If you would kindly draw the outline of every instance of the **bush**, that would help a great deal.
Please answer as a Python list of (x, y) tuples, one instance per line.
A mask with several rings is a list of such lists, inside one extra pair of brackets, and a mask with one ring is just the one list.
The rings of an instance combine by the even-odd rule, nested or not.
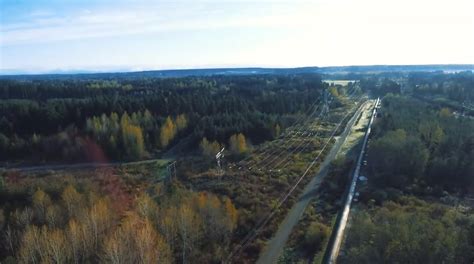
[(372, 195), (373, 198), (376, 202), (379, 205), (383, 204), (383, 203), (388, 197), (387, 193), (385, 191), (381, 190), (376, 190)]
[(319, 222), (314, 222), (309, 225), (309, 226), (305, 235), (304, 236), (304, 241), (303, 245), (305, 253), (309, 256), (311, 256), (315, 251), (319, 251), (322, 247), (324, 242), (327, 238), (329, 235), (330, 231), (329, 227)]

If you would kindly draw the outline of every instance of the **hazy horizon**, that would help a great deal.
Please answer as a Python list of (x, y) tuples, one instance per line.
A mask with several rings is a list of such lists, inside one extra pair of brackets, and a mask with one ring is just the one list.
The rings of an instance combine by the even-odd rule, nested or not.
[[(474, 71), (474, 64), (370, 64), (368, 65), (331, 65), (323, 66), (307, 65), (290, 67), (280, 66), (265, 66), (255, 65), (249, 66), (229, 65), (223, 66), (212, 66), (172, 68), (145, 68), (141, 69), (133, 68), (115, 68), (93, 69), (69, 69), (65, 70), (59, 69), (54, 69), (42, 71), (36, 71), (12, 70), (8, 69), (4, 70), (0, 70), (0, 76), (29, 75), (46, 75), (51, 74), (55, 75), (81, 74), (90, 74), (113, 73), (125, 73), (163, 71), (184, 71), (203, 70), (248, 69), (256, 68), (257, 69), (291, 69), (314, 68), (318, 68), (322, 69), (327, 68), (361, 67), (406, 67), (419, 67), (442, 66), (450, 67), (448, 66), (464, 66), (473, 68), (472, 71)], [(463, 70), (454, 70), (457, 71), (465, 71)]]

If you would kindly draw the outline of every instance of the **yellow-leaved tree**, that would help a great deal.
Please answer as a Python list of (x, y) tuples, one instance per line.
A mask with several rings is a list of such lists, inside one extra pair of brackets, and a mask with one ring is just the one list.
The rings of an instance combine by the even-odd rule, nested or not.
[(439, 112), (439, 116), (442, 118), (446, 118), (444, 119), (452, 117), (453, 114), (452, 113), (449, 109), (450, 108), (442, 108)]
[(61, 197), (64, 204), (69, 218), (76, 217), (80, 210), (83, 206), (82, 195), (75, 189), (73, 185), (69, 184), (64, 190), (62, 193)]
[(125, 147), (128, 156), (135, 158), (142, 158), (145, 152), (144, 147), (144, 142), (142, 130), (138, 125), (132, 125), (129, 116), (125, 111), (121, 118), (121, 127), (123, 143)]
[(46, 221), (46, 217), (47, 209), (51, 204), (51, 199), (49, 195), (39, 188), (33, 195), (33, 199), (32, 200), (34, 213), (35, 217), (39, 223), (43, 223)]
[(111, 263), (172, 263), (172, 255), (169, 248), (164, 239), (155, 229), (152, 224), (148, 219), (143, 219), (134, 212), (129, 212), (127, 216), (123, 219), (121, 224), (112, 235), (107, 238), (104, 243), (104, 253), (102, 257), (104, 261)]
[(247, 152), (248, 150), (248, 148), (245, 137), (242, 133), (238, 133), (231, 136), (229, 140), (229, 143), (231, 151), (237, 154), (241, 154)]
[(206, 138), (203, 138), (200, 143), (200, 147), (202, 152), (205, 156), (212, 156), (216, 155), (216, 153), (220, 151), (221, 147), (221, 145), (216, 141), (210, 141)]
[(160, 143), (162, 148), (166, 148), (175, 136), (176, 135), (177, 129), (176, 125), (173, 121), (170, 116), (168, 116), (165, 121), (160, 131)]
[(178, 131), (180, 131), (186, 128), (188, 122), (185, 114), (181, 114), (176, 117), (176, 126)]

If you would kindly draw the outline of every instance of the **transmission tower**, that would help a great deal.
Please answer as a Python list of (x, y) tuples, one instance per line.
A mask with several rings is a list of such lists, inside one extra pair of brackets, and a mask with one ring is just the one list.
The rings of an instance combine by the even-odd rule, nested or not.
[(221, 159), (224, 158), (224, 153), (225, 147), (224, 147), (216, 154), (215, 158), (216, 157), (217, 166), (218, 170), (218, 173), (221, 177), (223, 173), (222, 165), (222, 163)]

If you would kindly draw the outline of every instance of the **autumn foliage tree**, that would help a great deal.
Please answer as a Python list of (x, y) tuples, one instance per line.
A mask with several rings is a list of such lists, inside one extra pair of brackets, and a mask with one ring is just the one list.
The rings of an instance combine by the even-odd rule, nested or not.
[(188, 122), (187, 118), (185, 114), (181, 114), (176, 117), (176, 122), (175, 120), (177, 130), (180, 131), (186, 128), (188, 123)]
[(175, 137), (176, 137), (177, 133), (181, 131), (187, 127), (188, 122), (186, 116), (187, 115), (181, 114), (177, 116), (175, 120), (170, 116), (168, 116), (163, 124), (160, 129), (160, 144), (162, 148), (166, 148)]
[(237, 225), (238, 212), (230, 199), (205, 192), (196, 192), (180, 189), (173, 195), (162, 197), (159, 204), (148, 193), (142, 193), (134, 199), (134, 206), (118, 213), (109, 198), (95, 191), (82, 192), (74, 184), (68, 184), (61, 191), (54, 195), (39, 189), (33, 194), (31, 208), (19, 209), (8, 215), (8, 229), (2, 236), (16, 262), (21, 263), (94, 263), (98, 262), (113, 263), (172, 263), (176, 261), (186, 263), (216, 263), (222, 261), (228, 253), (231, 237)]
[(202, 192), (198, 194), (197, 205), (198, 209), (203, 217), (203, 223), (206, 236), (208, 236), (209, 240), (216, 241), (228, 242), (229, 236), (231, 234), (237, 223), (237, 211), (236, 209), (228, 198), (224, 198), (224, 202), (217, 197), (206, 192)]
[(213, 157), (218, 152), (221, 150), (221, 145), (216, 141), (210, 141), (206, 138), (203, 138), (200, 143), (200, 147), (202, 152), (205, 156)]
[(69, 218), (74, 218), (79, 213), (80, 209), (83, 205), (82, 196), (74, 187), (73, 185), (68, 185), (64, 190), (62, 193), (61, 197), (63, 201)]
[(102, 257), (103, 260), (110, 263), (139, 263), (143, 264), (150, 263), (171, 263), (171, 253), (169, 248), (162, 236), (158, 234), (149, 220), (142, 218), (134, 212), (130, 212), (123, 220), (119, 228), (117, 228), (115, 232), (105, 240), (104, 247), (104, 253)]
[(128, 116), (126, 112), (122, 117), (120, 122), (122, 134), (123, 143), (126, 151), (129, 156), (135, 158), (141, 158), (144, 154), (144, 143), (142, 131), (140, 127), (135, 125), (131, 124), (130, 118)]
[(20, 263), (65, 263), (71, 261), (71, 249), (68, 244), (66, 236), (63, 230), (55, 228), (51, 229), (45, 226), (40, 227), (34, 226), (28, 226), (23, 235), (20, 249), (17, 256)]
[(113, 112), (108, 116), (104, 114), (100, 116), (94, 116), (86, 120), (86, 125), (85, 130), (103, 149), (110, 157), (126, 157), (136, 159), (143, 157), (146, 154), (146, 145), (151, 149), (156, 143), (156, 133), (157, 127), (155, 118), (150, 111), (146, 109), (145, 111), (132, 112), (130, 116), (126, 111), (119, 117), (118, 113)]
[[(17, 229), (18, 233), (12, 232), (10, 249), (14, 252), (19, 263), (82, 263), (92, 260), (101, 249), (104, 237), (115, 225), (115, 214), (110, 208), (110, 204), (107, 199), (91, 195), (86, 199), (72, 185), (68, 185), (62, 192), (60, 200), (53, 200), (48, 193), (39, 188), (32, 196), (32, 210), (25, 209), (12, 216), (22, 222), (21, 226), (16, 225), (16, 227), (24, 227), (24, 229)], [(18, 244), (14, 242), (15, 234), (19, 236)]]
[(33, 208), (37, 222), (44, 223), (46, 220), (47, 207), (51, 205), (51, 199), (49, 195), (39, 188), (33, 195), (32, 204), (33, 202)]
[(160, 141), (161, 145), (163, 148), (167, 147), (170, 142), (174, 137), (176, 135), (177, 129), (175, 124), (171, 118), (171, 117), (168, 116), (165, 121), (160, 130)]
[(231, 151), (236, 154), (242, 154), (248, 151), (248, 147), (245, 136), (241, 133), (239, 133), (231, 136), (229, 140), (229, 143)]

